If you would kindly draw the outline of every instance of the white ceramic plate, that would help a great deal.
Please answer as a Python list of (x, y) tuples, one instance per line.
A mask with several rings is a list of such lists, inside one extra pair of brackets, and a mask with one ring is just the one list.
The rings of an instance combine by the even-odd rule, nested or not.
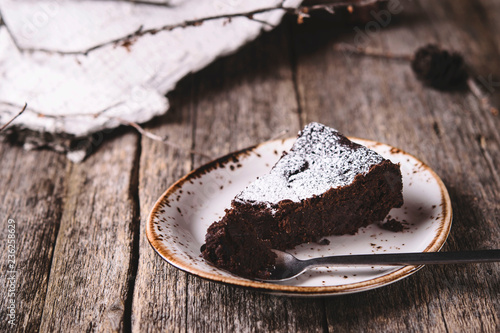
[[(158, 254), (175, 267), (200, 277), (218, 282), (280, 294), (300, 296), (322, 296), (358, 292), (386, 285), (408, 276), (423, 266), (392, 267), (388, 266), (333, 268), (318, 268), (290, 281), (279, 283), (264, 283), (243, 278), (213, 267), (200, 257), (200, 248), (204, 243), (205, 234), (209, 225), (222, 217), (234, 196), (257, 177), (267, 173), (280, 157), (283, 151), (288, 151), (296, 138), (267, 142), (217, 159), (191, 172), (172, 185), (157, 201), (148, 220), (146, 233), (151, 244)], [(452, 212), (448, 192), (439, 177), (426, 165), (414, 157), (394, 147), (372, 141), (350, 138), (354, 141), (369, 147), (395, 163), (400, 163), (403, 177), (403, 195), (405, 203), (402, 208), (391, 210), (389, 215), (402, 223), (406, 228), (401, 232), (388, 231), (376, 224), (360, 229), (356, 235), (332, 236), (328, 238), (330, 245), (321, 245), (314, 243), (303, 244), (289, 251), (300, 258), (347, 254), (411, 252), (425, 252), (438, 251), (445, 242), (451, 226)]]

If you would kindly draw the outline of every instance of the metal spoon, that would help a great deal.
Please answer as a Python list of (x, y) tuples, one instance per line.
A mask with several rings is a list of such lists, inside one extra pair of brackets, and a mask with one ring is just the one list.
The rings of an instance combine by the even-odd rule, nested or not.
[(500, 261), (500, 249), (458, 252), (433, 252), (378, 254), (346, 255), (323, 257), (305, 260), (300, 260), (288, 253), (272, 249), (277, 256), (276, 262), (270, 272), (270, 276), (266, 279), (260, 279), (258, 280), (269, 282), (277, 282), (291, 279), (303, 273), (310, 268), (328, 266), (335, 266), (384, 265), (397, 266), (431, 264), (450, 264), (471, 263), (494, 262)]

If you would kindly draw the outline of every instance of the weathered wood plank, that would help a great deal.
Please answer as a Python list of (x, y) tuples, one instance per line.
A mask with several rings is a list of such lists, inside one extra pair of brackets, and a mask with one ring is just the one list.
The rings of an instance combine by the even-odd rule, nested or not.
[[(306, 42), (317, 34), (314, 28), (301, 27), (297, 32), (297, 74), (301, 105), (304, 122), (319, 120), (338, 128), (346, 134), (373, 139), (392, 144), (416, 155), (433, 167), (446, 183), (452, 197), (455, 220), (446, 250), (460, 250), (499, 247), (498, 204), (500, 189), (496, 167), (500, 161), (498, 157), (500, 141), (498, 137), (499, 119), (481, 108), (477, 100), (469, 92), (443, 93), (424, 87), (416, 80), (407, 63), (339, 53), (333, 50), (334, 44), (340, 41), (356, 45), (369, 46), (395, 53), (409, 53), (419, 46), (432, 42), (437, 42), (468, 55), (467, 60), (480, 71), (485, 69), (478, 65), (498, 58), (498, 51), (489, 44), (473, 38), (487, 31), (479, 14), (472, 9), (474, 1), (401, 2), (404, 7), (403, 14), (377, 33), (371, 33), (361, 42), (354, 29), (341, 34), (331, 27), (332, 38), (326, 39), (311, 53)], [(499, 290), (496, 282), (500, 274), (498, 264), (428, 267), (410, 278), (388, 287), (362, 294), (342, 297), (326, 302), (329, 328), (334, 331), (464, 331), (494, 331), (498, 328)], [(496, 67), (487, 67), (496, 71)]]
[[(145, 234), (147, 218), (155, 202), (165, 190), (179, 178), (191, 169), (191, 156), (189, 152), (192, 145), (193, 112), (190, 103), (191, 94), (188, 90), (178, 98), (175, 92), (171, 98), (172, 107), (166, 116), (154, 121), (147, 127), (150, 131), (171, 141), (180, 146), (182, 150), (172, 148), (162, 143), (143, 138), (141, 144), (142, 148), (141, 152), (139, 182), (139, 191), (141, 220), (140, 253), (137, 277), (135, 283), (132, 311), (132, 331), (137, 332), (154, 332), (159, 331), (176, 332), (185, 331), (186, 325), (186, 291), (187, 279), (185, 273), (168, 264), (154, 252), (149, 243)], [(177, 107), (177, 102), (187, 106), (181, 109)]]
[[(196, 117), (195, 142), (197, 149), (208, 150), (212, 155), (217, 156), (250, 146), (269, 139), (287, 130), (286, 136), (295, 136), (299, 128), (297, 105), (292, 78), (290, 48), (286, 40), (288, 31), (285, 26), (281, 26), (276, 30), (263, 36), (257, 41), (239, 51), (236, 55), (218, 61), (197, 75), (196, 84), (193, 88)], [(195, 167), (203, 162), (198, 157), (195, 161)]]
[(124, 320), (124, 314), (129, 293), (129, 276), (131, 269), (132, 253), (135, 225), (133, 187), (137, 185), (134, 179), (134, 169), (137, 157), (138, 137), (136, 133), (129, 132), (117, 138), (106, 141), (90, 158), (78, 165), (72, 164), (68, 167), (66, 197), (53, 259), (40, 331), (121, 331), (127, 324)]
[[(26, 152), (22, 148), (0, 143), (0, 214), (2, 221), (0, 252), (1, 285), (0, 292), (0, 331), (9, 332), (37, 331), (40, 326), (46, 294), (51, 262), (63, 204), (65, 168), (66, 162), (65, 157), (53, 152), (43, 151)], [(11, 326), (9, 322), (10, 304), (11, 300), (15, 300), (15, 325)], [(14, 232), (10, 233), (7, 225), (15, 225)], [(15, 291), (10, 290), (11, 282), (15, 284)], [(14, 269), (8, 267), (12, 263), (16, 265)], [(13, 242), (16, 248), (8, 248)], [(15, 237), (9, 238), (9, 233)], [(7, 273), (13, 270), (17, 273)], [(15, 257), (8, 257), (9, 253)], [(14, 253), (8, 252), (15, 249)], [(15, 221), (9, 224), (9, 220)]]

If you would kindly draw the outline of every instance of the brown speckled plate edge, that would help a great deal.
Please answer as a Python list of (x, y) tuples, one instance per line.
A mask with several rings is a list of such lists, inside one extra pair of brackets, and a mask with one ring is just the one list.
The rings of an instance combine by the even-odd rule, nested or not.
[[(411, 275), (420, 269), (425, 265), (413, 266), (406, 266), (390, 273), (370, 280), (342, 285), (314, 287), (293, 286), (268, 283), (233, 277), (221, 276), (215, 273), (209, 273), (201, 270), (178, 257), (158, 239), (153, 226), (153, 221), (164, 202), (168, 200), (169, 196), (182, 186), (188, 180), (198, 178), (209, 171), (222, 166), (235, 159), (246, 155), (262, 145), (274, 142), (269, 141), (228, 154), (210, 162), (188, 173), (168, 188), (156, 202), (148, 218), (146, 226), (146, 235), (153, 249), (164, 259), (176, 268), (202, 278), (215, 282), (237, 286), (279, 295), (311, 297), (318, 296), (327, 296), (354, 293), (373, 289), (393, 283)], [(452, 224), (452, 210), (451, 201), (447, 190), (441, 179), (431, 168), (414, 156), (394, 147), (374, 141), (351, 137), (351, 140), (370, 146), (385, 145), (391, 147), (391, 151), (408, 156), (420, 162), (423, 168), (431, 174), (439, 186), (441, 194), (443, 210), (438, 233), (423, 252), (438, 252), (446, 241)], [(274, 140), (283, 142), (288, 139)]]

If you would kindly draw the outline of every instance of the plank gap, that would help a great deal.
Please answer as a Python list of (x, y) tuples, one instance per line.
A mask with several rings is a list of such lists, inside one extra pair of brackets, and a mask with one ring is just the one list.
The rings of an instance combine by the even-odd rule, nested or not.
[(140, 239), (140, 229), (141, 221), (139, 187), (139, 176), (142, 147), (142, 137), (137, 134), (137, 139), (136, 148), (132, 164), (132, 168), (130, 173), (129, 192), (129, 199), (131, 203), (132, 216), (130, 224), (132, 224), (131, 229), (132, 236), (129, 265), (127, 292), (124, 304), (123, 321), (123, 332), (132, 332), (132, 318), (133, 298), (135, 285), (139, 263)]
[(189, 286), (189, 282), (190, 280), (189, 275), (186, 274), (185, 293), (186, 296), (185, 301), (185, 309), (184, 324), (184, 328), (186, 333), (188, 332), (188, 315), (189, 317), (188, 308), (188, 302)]
[(322, 319), (322, 323), (323, 333), (329, 333), (328, 317), (326, 311), (326, 302), (325, 298), (323, 298), (321, 304), (322, 310), (322, 314), (323, 318)]

